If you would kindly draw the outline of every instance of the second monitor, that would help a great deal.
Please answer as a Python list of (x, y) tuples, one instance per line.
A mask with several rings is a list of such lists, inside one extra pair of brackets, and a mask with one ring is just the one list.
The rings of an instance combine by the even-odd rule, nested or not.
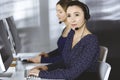
[(0, 21), (0, 43), (2, 47), (1, 47), (0, 51), (1, 59), (1, 63), (4, 63), (0, 65), (1, 68), (2, 66), (1, 70), (2, 69), (0, 72), (2, 72), (7, 71), (7, 70), (10, 66), (13, 60), (12, 50), (11, 49), (11, 45), (9, 41), (7, 32), (5, 28), (4, 22), (1, 20)]
[(21, 48), (21, 43), (20, 39), (16, 26), (13, 16), (9, 16), (11, 17), (7, 17), (6, 19), (9, 29), (9, 30), (11, 33), (14, 43), (15, 43), (14, 48), (16, 52), (16, 53), (20, 52)]

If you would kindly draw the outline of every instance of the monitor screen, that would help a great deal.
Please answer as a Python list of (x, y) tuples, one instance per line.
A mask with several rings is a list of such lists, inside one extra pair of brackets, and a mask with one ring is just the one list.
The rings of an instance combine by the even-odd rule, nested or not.
[[(7, 31), (6, 26), (3, 21), (4, 20), (0, 20), (0, 35), (3, 41), (4, 45), (10, 48), (11, 48), (11, 44), (9, 38), (8, 32)], [(8, 48), (7, 47), (7, 49), (8, 49)]]
[(11, 49), (10, 43), (8, 37), (7, 30), (6, 32), (5, 26), (2, 20), (0, 20), (0, 43), (1, 47), (0, 52), (0, 59), (1, 57), (0, 62), (1, 62), (0, 67), (1, 71), (0, 72), (5, 71), (7, 70), (12, 62), (13, 58), (13, 55)]
[[(3, 58), (2, 60), (1, 51), (0, 53), (0, 73), (5, 71), (5, 67), (3, 63)], [(4, 45), (3, 44), (2, 38), (0, 38), (0, 51), (2, 49)]]
[(13, 40), (15, 44), (14, 48), (16, 52), (16, 53), (20, 52), (21, 48), (21, 43), (20, 39), (16, 26), (13, 16), (9, 16), (11, 17), (6, 18), (7, 24), (8, 22), (9, 29), (11, 33)]

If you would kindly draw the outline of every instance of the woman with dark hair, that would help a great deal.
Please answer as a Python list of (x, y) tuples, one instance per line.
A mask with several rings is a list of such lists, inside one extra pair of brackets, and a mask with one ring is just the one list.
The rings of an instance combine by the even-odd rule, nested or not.
[[(99, 54), (99, 44), (96, 36), (90, 32), (87, 28), (86, 23), (86, 21), (90, 18), (89, 9), (85, 4), (79, 1), (72, 1), (70, 2), (69, 2), (66, 8), (67, 18), (68, 24), (70, 25), (71, 29), (66, 39), (66, 41), (64, 45), (64, 47), (62, 51), (62, 57), (63, 57), (61, 61), (56, 63), (51, 64), (49, 64), (53, 66), (52, 67), (47, 69), (48, 70), (42, 70), (38, 67), (36, 67), (32, 69), (29, 71), (29, 75), (31, 75), (38, 76), (42, 78), (55, 79), (59, 79), (76, 80), (99, 80), (99, 78), (97, 74), (97, 66)], [(46, 67), (49, 66), (48, 64)]]

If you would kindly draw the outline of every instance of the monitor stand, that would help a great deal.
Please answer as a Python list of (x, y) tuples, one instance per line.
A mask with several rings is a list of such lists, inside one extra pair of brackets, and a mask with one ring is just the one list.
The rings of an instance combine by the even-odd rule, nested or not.
[(0, 77), (11, 77), (15, 71), (15, 67), (9, 67), (7, 71), (5, 72), (0, 73)]

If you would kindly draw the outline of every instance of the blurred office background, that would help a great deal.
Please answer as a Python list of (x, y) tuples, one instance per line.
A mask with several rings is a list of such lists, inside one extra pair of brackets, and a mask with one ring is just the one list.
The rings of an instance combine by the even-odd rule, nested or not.
[[(21, 52), (39, 52), (44, 51), (48, 52), (56, 48), (57, 46), (57, 42), (58, 38), (60, 35), (63, 28), (64, 24), (59, 24), (56, 15), (56, 4), (58, 0), (0, 0), (0, 20), (9, 16), (13, 16), (15, 20), (16, 26), (20, 36), (21, 40), (22, 47)], [(120, 59), (120, 49), (119, 51), (120, 45), (120, 36), (119, 38), (120, 30), (120, 0), (111, 0), (107, 1), (103, 0), (80, 0), (83, 2), (87, 4), (90, 9), (91, 18), (87, 24), (88, 24), (88, 28), (94, 33), (97, 35), (101, 45), (108, 47), (109, 51), (107, 61), (108, 62), (111, 64), (112, 68), (112, 70), (110, 76), (110, 80), (120, 79), (120, 78), (117, 73), (118, 70), (119, 72), (120, 63), (118, 62)]]

